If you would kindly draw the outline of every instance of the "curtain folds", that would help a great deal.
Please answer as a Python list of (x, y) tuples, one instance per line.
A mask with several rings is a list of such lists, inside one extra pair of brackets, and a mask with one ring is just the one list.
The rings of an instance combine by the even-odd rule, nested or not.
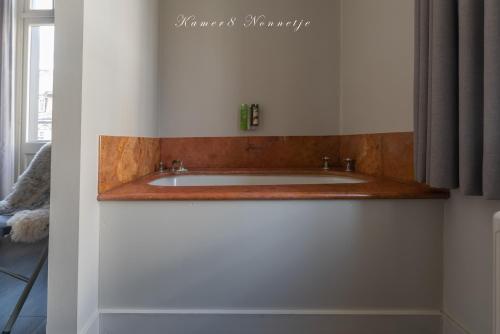
[(13, 0), (0, 0), (0, 97), (0, 199), (4, 198), (11, 189), (14, 179), (14, 119), (12, 106), (13, 96), (13, 44), (14, 40), (13, 35)]
[(417, 180), (441, 188), (459, 188), (467, 195), (482, 195), (490, 199), (500, 199), (500, 0), (416, 0), (415, 61), (415, 166)]

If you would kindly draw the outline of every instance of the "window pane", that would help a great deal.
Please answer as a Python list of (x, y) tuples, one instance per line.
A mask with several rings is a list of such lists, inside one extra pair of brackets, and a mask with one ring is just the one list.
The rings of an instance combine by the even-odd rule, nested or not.
[(53, 0), (31, 0), (30, 3), (30, 9), (35, 10), (52, 10), (53, 8)]
[(38, 141), (50, 141), (52, 136), (52, 111), (53, 91), (54, 35), (54, 25), (43, 25), (39, 26), (30, 26), (29, 64), (28, 93), (28, 118), (27, 138), (29, 142)]

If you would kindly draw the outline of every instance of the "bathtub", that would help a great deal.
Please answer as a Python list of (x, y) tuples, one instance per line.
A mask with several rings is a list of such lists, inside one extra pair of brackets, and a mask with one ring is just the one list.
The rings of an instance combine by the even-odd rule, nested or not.
[(212, 186), (226, 186), (277, 185), (307, 185), (330, 184), (348, 184), (363, 183), (367, 181), (351, 177), (326, 175), (179, 175), (160, 178), (149, 183), (148, 185), (164, 187), (179, 187)]

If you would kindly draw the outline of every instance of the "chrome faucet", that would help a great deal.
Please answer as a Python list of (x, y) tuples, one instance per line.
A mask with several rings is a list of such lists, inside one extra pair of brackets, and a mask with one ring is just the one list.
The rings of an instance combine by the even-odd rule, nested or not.
[(183, 165), (183, 161), (181, 160), (173, 160), (172, 163), (171, 172), (177, 174), (185, 173), (188, 172), (188, 168), (187, 170)]
[(323, 162), (323, 170), (327, 171), (330, 170), (329, 161), (330, 161), (330, 157), (326, 156), (325, 156), (322, 158)]
[(345, 159), (344, 160), (346, 166), (345, 169), (346, 172), (355, 172), (355, 166), (356, 160), (350, 158), (347, 158)]
[(158, 168), (159, 173), (164, 173), (165, 171), (165, 167), (163, 161), (160, 161), (159, 166), (159, 170)]

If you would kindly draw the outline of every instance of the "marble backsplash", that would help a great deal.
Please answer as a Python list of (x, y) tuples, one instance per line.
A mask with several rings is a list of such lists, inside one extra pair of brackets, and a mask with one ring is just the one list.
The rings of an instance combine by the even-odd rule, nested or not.
[(146, 175), (153, 173), (156, 169), (160, 160), (160, 139), (156, 138), (130, 137), (100, 136), (99, 159), (98, 188), (99, 194), (107, 191)]
[(357, 172), (364, 174), (389, 178), (409, 182), (414, 180), (413, 161), (413, 132), (400, 133), (370, 134), (329, 136), (267, 137), (221, 137), (199, 138), (146, 138), (101, 136), (99, 154), (99, 194), (138, 178), (154, 172), (162, 159), (168, 168), (171, 161), (177, 159), (183, 160), (186, 168), (265, 168), (302, 169), (321, 168), (323, 163), (322, 159), (325, 155), (331, 158), (330, 162), (333, 167), (342, 167), (344, 159), (351, 158), (356, 160)]

